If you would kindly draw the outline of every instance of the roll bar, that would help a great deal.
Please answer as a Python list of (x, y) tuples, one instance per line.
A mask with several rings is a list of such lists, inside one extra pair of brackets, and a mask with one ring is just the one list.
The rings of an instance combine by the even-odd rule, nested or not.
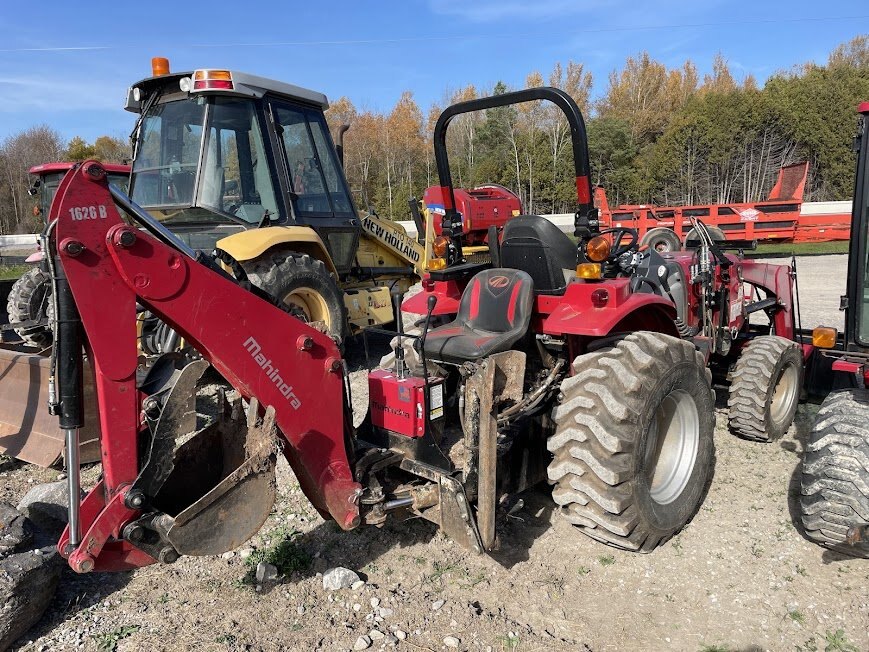
[(540, 100), (548, 100), (560, 108), (568, 120), (573, 151), (577, 196), (577, 209), (575, 213), (575, 235), (581, 238), (586, 237), (598, 227), (597, 212), (593, 205), (587, 135), (583, 117), (575, 101), (565, 91), (552, 87), (537, 87), (457, 103), (446, 108), (439, 117), (434, 130), (434, 151), (441, 192), (445, 205), (445, 214), (442, 222), (443, 232), (451, 237), (456, 248), (460, 253), (462, 231), (461, 220), (455, 208), (455, 198), (446, 145), (446, 133), (451, 120), (458, 115), (476, 111)]

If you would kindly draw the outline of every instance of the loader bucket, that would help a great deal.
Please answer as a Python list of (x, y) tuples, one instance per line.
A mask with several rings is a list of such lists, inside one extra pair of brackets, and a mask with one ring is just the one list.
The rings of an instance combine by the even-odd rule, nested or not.
[(230, 407), (221, 393), (217, 419), (183, 443), (175, 451), (173, 469), (155, 498), (155, 506), (166, 514), (157, 526), (180, 555), (216, 555), (236, 548), (252, 537), (261, 527), (273, 507), (276, 495), (275, 469), (277, 445), (273, 408), (269, 407), (261, 420), (258, 415), (258, 401), (251, 399), (246, 420), (242, 418), (240, 400)]
[[(50, 374), (50, 361), (48, 357), (28, 352), (26, 348), (3, 343), (0, 347), (0, 453), (44, 467), (52, 466), (61, 459), (64, 446), (64, 436), (59, 427), (57, 417), (48, 413), (48, 378)], [(85, 406), (85, 426), (80, 433), (80, 463), (100, 461), (99, 426), (93, 394), (92, 375), (87, 368), (84, 375)]]

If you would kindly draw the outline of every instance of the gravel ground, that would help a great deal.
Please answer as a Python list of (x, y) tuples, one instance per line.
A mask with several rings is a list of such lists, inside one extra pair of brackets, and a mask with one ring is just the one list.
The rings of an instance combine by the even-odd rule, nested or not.
[[(651, 555), (638, 555), (610, 549), (585, 537), (555, 515), (546, 487), (526, 493), (524, 507), (499, 529), (500, 549), (493, 556), (478, 556), (461, 549), (426, 522), (417, 520), (345, 533), (321, 519), (307, 503), (286, 463), (278, 465), (279, 499), (263, 530), (242, 549), (219, 557), (183, 558), (173, 565), (156, 565), (127, 573), (78, 576), (67, 570), (50, 613), (18, 644), (20, 650), (234, 650), (349, 650), (353, 649), (538, 651), (549, 650), (869, 650), (869, 564), (818, 548), (803, 537), (795, 515), (799, 460), (817, 406), (801, 405), (795, 425), (780, 442), (764, 445), (738, 439), (727, 432), (723, 396), (719, 396), (716, 429), (717, 463), (711, 489), (699, 513), (684, 531)], [(837, 315), (839, 289), (830, 290), (836, 280), (843, 286), (845, 257), (807, 258), (800, 279), (805, 311), (828, 294), (836, 297), (816, 319)], [(0, 463), (0, 499), (15, 503), (34, 483), (54, 480), (58, 472), (6, 460)], [(365, 582), (355, 588), (327, 592), (319, 574), (338, 565), (354, 570)], [(258, 584), (250, 573), (263, 554), (288, 570), (280, 580)], [(354, 371), (354, 404), (365, 404), (364, 370)], [(99, 468), (87, 469), (84, 481), (95, 483)]]
[[(839, 311), (840, 296), (845, 294), (846, 287), (848, 255), (844, 254), (837, 255), (807, 256), (797, 258), (797, 267), (802, 325), (804, 329), (810, 329), (820, 325), (837, 327), (841, 333), (844, 326), (844, 313)], [(763, 262), (789, 265), (792, 260), (788, 259), (767, 259)]]

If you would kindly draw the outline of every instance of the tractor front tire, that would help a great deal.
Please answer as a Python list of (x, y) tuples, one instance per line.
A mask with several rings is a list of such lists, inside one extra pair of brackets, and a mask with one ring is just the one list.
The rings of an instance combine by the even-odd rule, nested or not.
[(733, 370), (728, 403), (728, 419), (731, 432), (747, 439), (763, 442), (770, 442), (781, 438), (789, 429), (798, 406), (802, 382), (803, 362), (801, 348), (796, 342), (777, 336), (761, 336), (750, 341), (741, 352)]
[(801, 479), (800, 514), (806, 535), (815, 542), (849, 556), (869, 558), (869, 542), (865, 539), (852, 546), (845, 543), (848, 528), (869, 523), (869, 390), (852, 389), (830, 393), (821, 406), (805, 447)]
[(271, 296), (285, 310), (305, 322), (314, 324), (321, 323), (327, 333), (340, 345), (343, 341), (346, 331), (347, 315), (342, 293), (323, 262), (308, 255), (286, 252), (275, 252), (243, 265), (250, 282)]
[(659, 252), (672, 252), (681, 250), (681, 243), (679, 237), (673, 230), (663, 227), (659, 227), (649, 230), (643, 237), (640, 243), (641, 246), (647, 246)]
[[(29, 270), (14, 283), (7, 300), (7, 311), (10, 324), (33, 321), (50, 318), (52, 311), (52, 284), (50, 278), (38, 265)], [(30, 326), (32, 327), (13, 328), (17, 335), (29, 345), (40, 348), (46, 348), (52, 344), (52, 332), (49, 326)]]
[(555, 431), (547, 443), (554, 457), (548, 469), (549, 481), (554, 484), (553, 497), (564, 517), (591, 538), (624, 550), (650, 552), (684, 527), (699, 509), (711, 481), (715, 458), (713, 435), (715, 418), (711, 376), (700, 353), (689, 342), (655, 332), (635, 332), (610, 349), (579, 356), (574, 360), (573, 375), (561, 383), (561, 402), (554, 410)]

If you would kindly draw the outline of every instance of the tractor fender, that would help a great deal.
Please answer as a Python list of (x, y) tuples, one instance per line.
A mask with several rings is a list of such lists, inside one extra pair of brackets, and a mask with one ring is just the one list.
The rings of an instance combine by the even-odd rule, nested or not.
[(655, 294), (631, 292), (628, 278), (593, 283), (574, 282), (570, 284), (562, 297), (542, 296), (538, 298), (540, 312), (550, 312), (543, 320), (542, 329), (545, 334), (558, 336), (566, 334), (593, 337), (604, 337), (612, 333), (643, 330), (659, 332), (679, 337), (675, 324), (676, 310), (672, 302)]
[(319, 235), (309, 226), (292, 225), (294, 226), (276, 226), (242, 231), (223, 238), (216, 243), (217, 248), (224, 251), (237, 261), (242, 262), (253, 260), (274, 249), (284, 249), (308, 255), (323, 262), (331, 274), (338, 274), (326, 247)]

